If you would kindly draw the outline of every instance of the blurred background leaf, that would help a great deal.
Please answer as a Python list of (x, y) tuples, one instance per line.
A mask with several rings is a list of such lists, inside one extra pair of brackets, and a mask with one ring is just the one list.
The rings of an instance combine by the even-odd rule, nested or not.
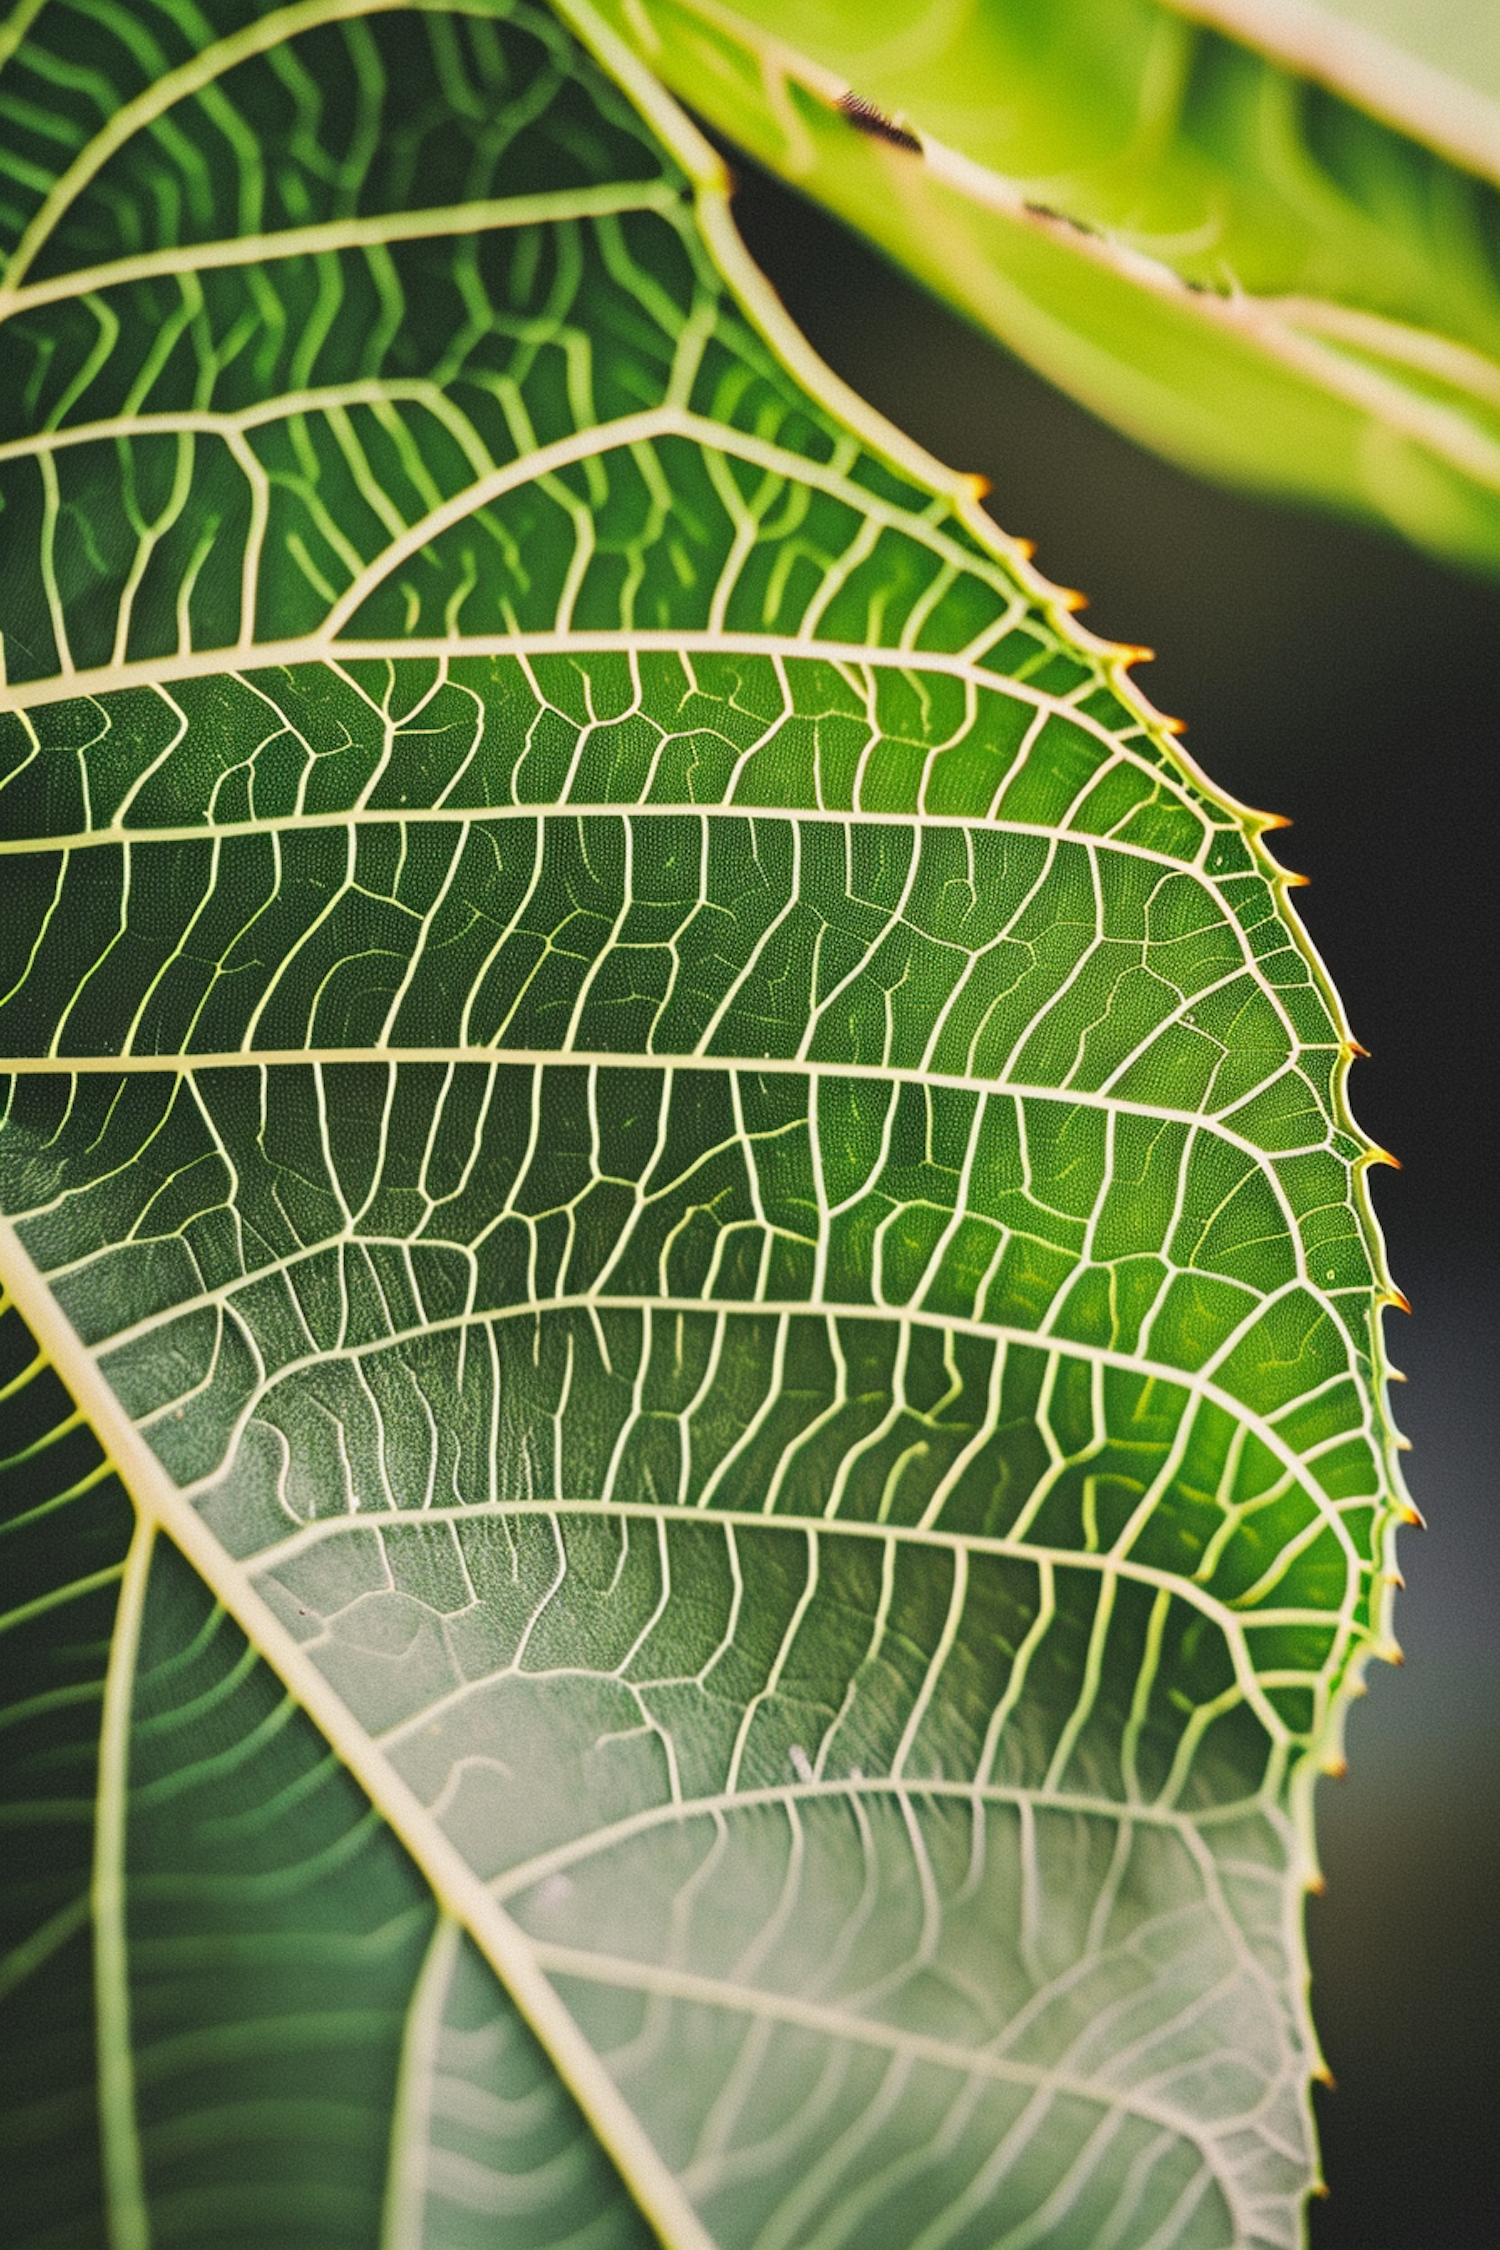
[[(1484, 44), (1456, 29), (1447, 43), (1460, 61), (1473, 51), (1473, 84), (1423, 58), (1444, 45), (1425, 38), (1416, 59), (1314, 10), (1243, 0), (1180, 9), (1149, 0), (961, 0), (916, 11), (893, 0), (751, 0), (734, 11), (717, 0), (610, 0), (605, 12), (682, 97), (732, 141), (863, 231), (892, 257), (1094, 412), (1169, 459), (1222, 482), (1303, 497), (1393, 527), (1417, 543), (1491, 575), (1500, 569), (1500, 88), (1486, 88)], [(1354, 98), (1217, 28), (1243, 19), (1297, 61), (1350, 54)], [(1348, 0), (1377, 15), (1394, 0)]]

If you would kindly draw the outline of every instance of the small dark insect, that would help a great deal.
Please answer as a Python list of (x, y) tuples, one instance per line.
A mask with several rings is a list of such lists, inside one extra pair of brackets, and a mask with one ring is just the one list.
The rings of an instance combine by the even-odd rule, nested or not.
[(1027, 200), (1023, 208), (1032, 215), (1056, 222), (1083, 236), (1096, 236), (1099, 230), (1067, 213), (1045, 203)]
[(921, 153), (921, 143), (914, 135), (902, 127), (866, 98), (849, 92), (840, 97), (838, 107), (855, 129), (867, 136), (916, 153)]

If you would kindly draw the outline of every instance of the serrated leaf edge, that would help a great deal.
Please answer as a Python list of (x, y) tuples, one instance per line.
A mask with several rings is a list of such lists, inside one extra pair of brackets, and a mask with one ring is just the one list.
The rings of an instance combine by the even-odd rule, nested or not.
[[(169, 1477), (73, 1329), (9, 1220), (0, 1217), (0, 1279), (105, 1448), (138, 1510), (107, 1683), (94, 1896), (100, 1935), (101, 2086), (112, 2250), (141, 2250), (144, 2219), (129, 2072), (121, 1906), (125, 1738), (134, 1643), (151, 1544), (158, 1530), (173, 1542), (337, 1751), (429, 1881), (444, 1925), (467, 1930), (544, 2046), (645, 2216), (673, 2250), (717, 2250), (707, 2230), (549, 1982), (533, 1946), (468, 1867), (382, 1753), (352, 1724), (343, 1703)], [(1243, 804), (1206, 776), (1129, 673), (1145, 652), (1097, 637), (1074, 618), (1079, 599), (1034, 569), (1026, 542), (1007, 536), (981, 508), (982, 481), (944, 467), (862, 400), (815, 355), (744, 248), (729, 209), (730, 175), (716, 152), (639, 59), (583, 0), (551, 0), (555, 11), (649, 122), (693, 183), (697, 216), (714, 261), (744, 311), (792, 373), (875, 451), (951, 501), (969, 533), (1008, 567), (1060, 637), (1091, 658), (1177, 770), (1236, 820), (1324, 999), (1342, 1044), (1332, 1086), (1334, 1122), (1361, 1144), (1354, 1170), (1356, 1212), (1377, 1281), (1371, 1328), (1372, 1382), (1392, 1500), (1381, 1528), (1374, 1639), (1355, 1650), (1331, 1698), (1325, 1727), (1289, 1777), (1295, 1858), (1286, 1892), (1289, 1954), (1301, 1953), (1300, 1890), (1320, 1886), (1312, 1814), (1317, 1772), (1340, 1768), (1345, 1720), (1371, 1657), (1398, 1658), (1391, 1628), (1397, 1524), (1421, 1521), (1405, 1493), (1387, 1392), (1391, 1373), (1380, 1317), (1386, 1305), (1404, 1303), (1392, 1285), (1365, 1178), (1370, 1164), (1389, 1160), (1355, 1125), (1347, 1103), (1347, 1069), (1357, 1050), (1329, 975), (1288, 894), (1295, 881), (1263, 843), (1278, 818)], [(211, 48), (172, 76), (173, 91), (300, 29), (358, 14), (445, 7), (450, 0), (297, 0)], [(398, 2242), (403, 2187), (393, 2167), (386, 2205), (385, 2250)], [(1322, 2069), (1304, 1978), (1294, 2004), (1308, 2053)], [(277, 660), (270, 646), (206, 652), (215, 668), (235, 659)], [(81, 692), (77, 674), (45, 684), (40, 701)], [(203, 1058), (164, 1058), (175, 1070), (201, 1065)], [(131, 109), (132, 125), (146, 121), (140, 99)], [(0, 294), (5, 309), (13, 288), (8, 274)], [(51, 1071), (76, 1067), (49, 1057)]]

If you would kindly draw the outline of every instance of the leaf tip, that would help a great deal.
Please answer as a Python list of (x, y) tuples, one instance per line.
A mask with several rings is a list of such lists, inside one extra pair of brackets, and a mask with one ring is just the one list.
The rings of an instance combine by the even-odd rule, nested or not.
[(1382, 1307), (1389, 1306), (1398, 1309), (1409, 1316), (1412, 1311), (1411, 1303), (1400, 1289), (1391, 1284), (1381, 1292), (1378, 1301)]

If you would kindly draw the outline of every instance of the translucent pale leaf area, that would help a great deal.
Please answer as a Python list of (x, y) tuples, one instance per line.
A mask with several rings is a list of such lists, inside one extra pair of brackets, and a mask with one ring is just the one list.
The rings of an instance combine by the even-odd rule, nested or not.
[(6, 2190), (34, 2244), (669, 2245), (672, 2250), (1287, 2250), (1315, 2175), (1300, 1920), (1313, 1766), (1336, 1752), (1340, 1696), (1386, 1631), (1396, 1480), (1378, 1327), (1386, 1288), (1342, 1088), (1350, 1042), (1253, 817), (1219, 796), (955, 478), (868, 415), (812, 360), (737, 246), (714, 159), (598, 25), (493, 3), (98, 11), (45, 0), (2, 33), (0, 540), (3, 544), (0, 1471), (7, 1592), (5, 2003), (18, 2157)]

